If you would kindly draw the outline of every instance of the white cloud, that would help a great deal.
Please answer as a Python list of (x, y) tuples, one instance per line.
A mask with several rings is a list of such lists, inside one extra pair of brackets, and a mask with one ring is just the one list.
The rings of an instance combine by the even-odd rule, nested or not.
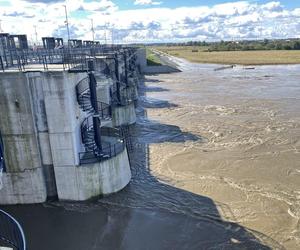
[(82, 3), (79, 9), (85, 11), (83, 10), (90, 11), (95, 11), (100, 12), (111, 13), (117, 11), (118, 9), (117, 5), (115, 5), (112, 1), (108, 0), (102, 0), (99, 2), (100, 1), (86, 2), (82, 2)]
[(45, 0), (13, 0), (10, 6), (1, 6), (0, 11), (2, 22), (2, 28), (5, 32), (16, 33), (27, 33), (29, 40), (35, 40), (34, 25), (36, 25), (39, 37), (52, 35), (66, 37), (65, 16), (63, 4), (67, 5), (72, 38), (87, 39), (92, 38), (90, 18), (94, 20), (96, 38), (104, 42), (105, 36), (108, 40), (112, 39), (122, 42), (163, 42), (197, 40), (242, 39), (300, 37), (300, 8), (289, 10), (277, 2), (271, 1), (265, 4), (259, 4), (252, 1), (241, 1), (211, 6), (202, 6), (173, 8), (164, 8), (156, 6), (149, 8), (130, 10), (119, 10), (117, 5), (111, 0), (102, 0), (86, 2), (82, 0), (49, 1)]
[(161, 2), (149, 0), (135, 0), (134, 5), (159, 5), (163, 3)]
[(266, 10), (279, 12), (283, 10), (283, 7), (280, 2), (270, 2), (261, 6), (262, 9), (266, 9)]

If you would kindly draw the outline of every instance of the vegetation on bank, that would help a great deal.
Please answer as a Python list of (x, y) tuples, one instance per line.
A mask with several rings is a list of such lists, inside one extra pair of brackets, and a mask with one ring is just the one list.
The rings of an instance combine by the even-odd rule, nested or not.
[(200, 63), (227, 64), (254, 65), (263, 65), (286, 64), (300, 64), (300, 50), (272, 50), (232, 51), (218, 51), (208, 52), (208, 46), (188, 46), (154, 46), (155, 49), (171, 55), (187, 59), (187, 60)]
[(211, 44), (208, 49), (210, 51), (241, 51), (262, 50), (300, 50), (300, 40), (268, 40), (266, 39), (262, 41), (250, 41), (228, 42), (222, 41), (218, 43), (212, 44)]
[(242, 51), (265, 50), (300, 50), (300, 39), (273, 40), (266, 39), (262, 40), (255, 40), (232, 41), (227, 41), (213, 42), (209, 43), (204, 41), (192, 41), (184, 43), (164, 44), (168, 47), (176, 47), (181, 46), (179, 47), (191, 46), (203, 48), (208, 51)]
[(158, 56), (149, 49), (146, 49), (146, 53), (147, 63), (148, 66), (158, 66), (162, 65), (160, 60)]

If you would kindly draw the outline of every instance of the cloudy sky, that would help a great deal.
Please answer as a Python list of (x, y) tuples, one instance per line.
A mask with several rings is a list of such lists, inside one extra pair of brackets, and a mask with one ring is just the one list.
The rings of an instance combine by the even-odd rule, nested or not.
[(38, 41), (43, 36), (54, 36), (67, 38), (65, 22), (65, 10), (63, 5), (67, 5), (71, 38), (92, 40), (91, 20), (93, 20), (96, 39), (101, 41), (114, 42), (174, 42), (194, 40), (200, 40), (213, 41), (218, 40), (272, 38), (281, 38), (300, 37), (300, 0), (282, 0), (278, 1), (264, 0), (232, 1), (220, 0), (11, 0), (0, 0), (0, 16), (2, 32), (27, 34), (30, 41), (36, 42), (35, 28), (37, 32)]

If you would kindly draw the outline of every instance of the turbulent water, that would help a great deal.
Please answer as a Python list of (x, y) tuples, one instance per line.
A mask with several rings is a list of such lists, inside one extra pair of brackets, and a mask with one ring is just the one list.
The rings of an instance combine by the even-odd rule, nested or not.
[(4, 208), (17, 217), (23, 226), (31, 249), (134, 249), (299, 249), (300, 241), (300, 109), (300, 66), (263, 66), (250, 70), (239, 67), (222, 71), (214, 71), (215, 65), (192, 64), (182, 60), (177, 60), (182, 72), (171, 74), (147, 76), (140, 88), (140, 97), (137, 109), (138, 115), (137, 124), (129, 128), (131, 137), (128, 143), (133, 176), (130, 185), (117, 194), (87, 203), (64, 203), (54, 202), (36, 206), (9, 206)]
[(192, 64), (181, 60), (178, 62), (183, 72), (170, 75), (151, 76), (146, 83), (147, 99), (154, 104), (154, 99), (167, 101), (164, 107), (148, 109), (148, 118), (162, 124), (169, 124), (177, 126), (193, 138), (197, 136), (200, 140), (191, 140), (187, 138), (181, 142), (174, 143), (171, 137), (168, 143), (150, 145), (150, 168), (153, 175), (166, 180), (174, 186), (193, 193), (210, 197), (216, 204), (222, 218), (236, 222), (245, 227), (262, 233), (288, 249), (300, 249), (300, 243), (300, 79), (300, 66), (261, 66), (251, 70), (239, 67), (222, 71), (214, 71), (215, 65)]

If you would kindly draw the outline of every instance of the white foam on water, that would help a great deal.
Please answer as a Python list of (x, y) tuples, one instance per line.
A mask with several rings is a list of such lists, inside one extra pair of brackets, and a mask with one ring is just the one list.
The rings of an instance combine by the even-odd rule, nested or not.
[(228, 115), (237, 113), (237, 110), (234, 108), (228, 108), (224, 106), (216, 105), (206, 105), (203, 110), (206, 113), (215, 113), (219, 115)]

